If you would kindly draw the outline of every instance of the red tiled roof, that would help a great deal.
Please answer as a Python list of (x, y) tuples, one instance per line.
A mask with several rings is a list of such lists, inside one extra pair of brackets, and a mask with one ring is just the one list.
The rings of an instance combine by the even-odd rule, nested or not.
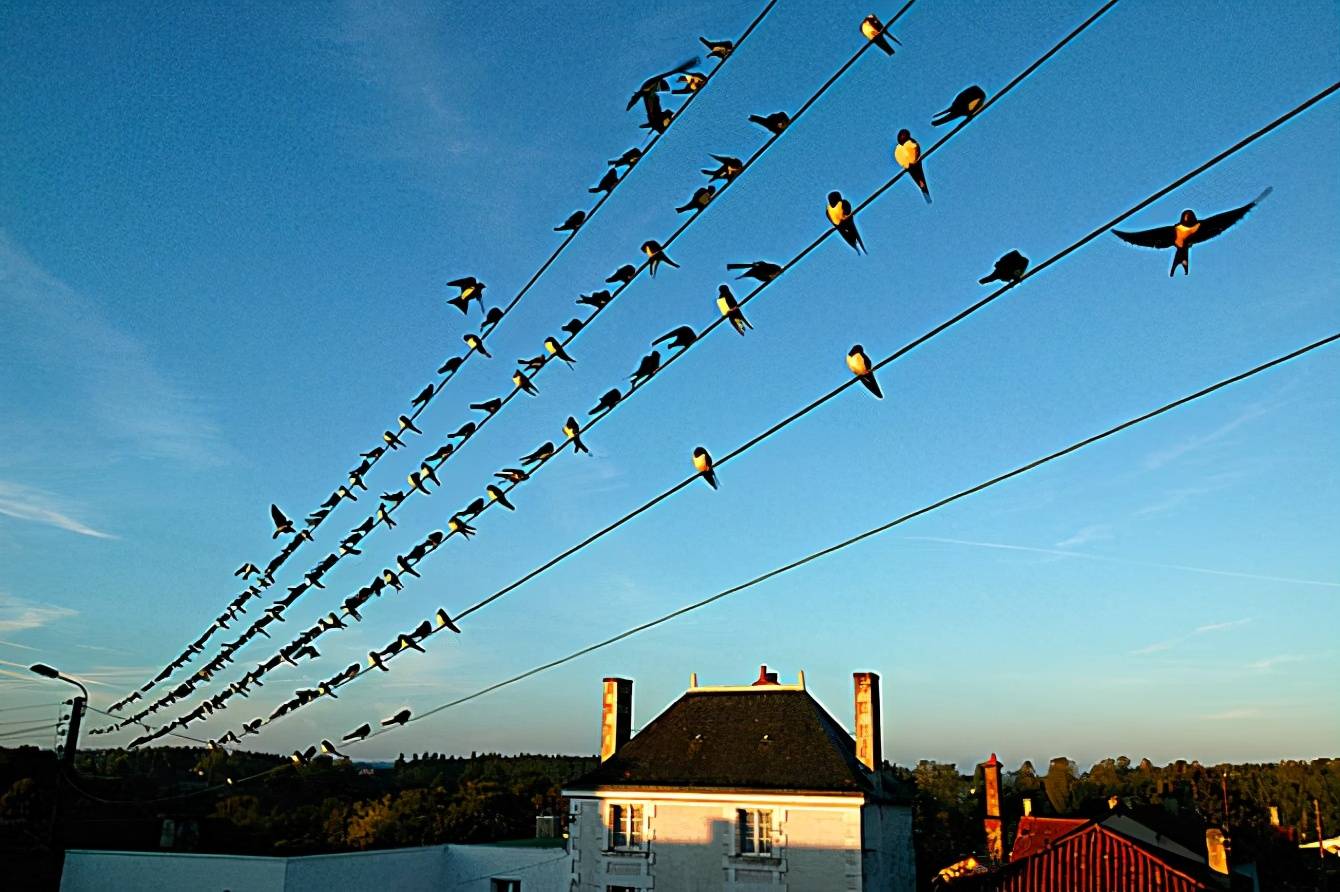
[(1044, 849), (1058, 838), (1077, 829), (1087, 823), (1087, 819), (1055, 818), (1048, 818), (1032, 816), (1025, 816), (1020, 819), (1015, 840), (1009, 858), (1011, 862), (1021, 860), (1032, 856)]

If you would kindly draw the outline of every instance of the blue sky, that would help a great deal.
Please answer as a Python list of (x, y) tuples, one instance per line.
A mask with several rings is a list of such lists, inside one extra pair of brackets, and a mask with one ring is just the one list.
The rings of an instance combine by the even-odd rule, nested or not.
[[(491, 304), (509, 299), (561, 237), (550, 230), (581, 205), (609, 159), (641, 140), (626, 97), (644, 77), (696, 51), (696, 36), (735, 37), (758, 12), (754, 3), (538, 4), (506, 16), (465, 5), (325, 5), (0, 7), (0, 450), (0, 703), (19, 706), (65, 696), (21, 671), (40, 658), (97, 683), (94, 705), (109, 703), (174, 656), (235, 593), (234, 567), (271, 556), (270, 501), (298, 517), (314, 508), (457, 347), (466, 328), (442, 283), (472, 273), (488, 283)], [(1340, 728), (1329, 682), (1340, 670), (1331, 617), (1340, 592), (1339, 355), (1332, 347), (792, 575), (364, 747), (364, 758), (410, 751), (595, 751), (601, 676), (634, 677), (638, 727), (699, 676), (706, 684), (751, 680), (763, 661), (789, 678), (799, 669), (834, 715), (850, 724), (851, 671), (883, 674), (886, 754), (895, 760), (1130, 756), (1243, 760), (1334, 754)], [(1191, 277), (1167, 278), (1169, 257), (1103, 238), (884, 371), (882, 403), (856, 388), (723, 470), (720, 492), (698, 485), (470, 619), (463, 633), (275, 726), (255, 743), (284, 752), (409, 706), (420, 710), (479, 688), (959, 489), (1340, 328), (1340, 108), (1333, 99), (1129, 221), (1128, 229), (1171, 223), (1184, 206), (1209, 214), (1275, 191), (1242, 225), (1193, 253)], [(843, 379), (852, 342), (881, 357), (984, 294), (977, 281), (1011, 247), (1040, 260), (1336, 79), (1340, 16), (1333, 4), (1182, 4), (1175, 10), (1127, 0), (926, 163), (933, 206), (902, 182), (859, 217), (869, 256), (857, 257), (834, 238), (750, 306), (750, 335), (716, 334), (589, 436), (594, 457), (565, 455), (515, 495), (517, 513), (491, 512), (357, 629), (322, 640), (322, 662), (273, 674), (264, 691), (201, 730), (216, 736), (433, 614), (470, 604), (681, 478), (700, 442), (720, 455)], [(481, 492), (492, 471), (558, 435), (562, 419), (624, 380), (654, 337), (680, 324), (706, 325), (725, 261), (788, 258), (824, 229), (823, 198), (833, 188), (858, 201), (893, 174), (892, 137), (904, 125), (929, 146), (929, 119), (969, 82), (995, 91), (1092, 11), (1085, 3), (958, 6), (921, 0), (900, 23), (898, 56), (870, 53), (674, 246), (680, 268), (634, 284), (575, 344), (576, 370), (554, 369), (444, 468), (442, 493), (416, 501), (289, 613), (297, 631)], [(393, 487), (480, 399), (507, 391), (512, 358), (530, 355), (576, 311), (572, 300), (673, 227), (711, 152), (748, 156), (765, 138), (746, 116), (797, 107), (857, 46), (866, 4), (784, 1), (490, 341), (495, 360), (471, 363), (422, 418), (426, 437), (378, 467), (369, 485)], [(289, 585), (363, 515), (345, 506), (279, 579)]]

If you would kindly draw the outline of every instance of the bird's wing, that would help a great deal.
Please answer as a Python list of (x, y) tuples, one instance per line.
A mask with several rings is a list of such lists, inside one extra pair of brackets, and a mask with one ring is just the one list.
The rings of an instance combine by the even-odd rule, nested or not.
[(1126, 232), (1114, 229), (1113, 234), (1127, 243), (1138, 246), (1157, 249), (1164, 249), (1173, 247), (1175, 243), (1175, 226), (1165, 226), (1136, 232)]
[(277, 506), (272, 504), (271, 509), (272, 518), (276, 526), (282, 526), (288, 524), (289, 520), (283, 512)]
[(451, 280), (447, 284), (452, 287), (458, 287), (463, 288), (473, 284), (472, 278), (461, 278), (463, 279)]
[(1192, 244), (1202, 242), (1221, 234), (1243, 218), (1262, 200), (1269, 195), (1272, 190), (1268, 188), (1256, 199), (1244, 206), (1214, 215), (1204, 219), (1195, 233), (1189, 240)]

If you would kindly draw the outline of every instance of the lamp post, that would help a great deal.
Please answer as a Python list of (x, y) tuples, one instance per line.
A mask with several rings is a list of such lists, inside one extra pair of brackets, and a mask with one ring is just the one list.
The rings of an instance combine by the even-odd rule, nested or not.
[[(82, 694), (71, 699), (71, 711), (64, 749), (57, 770), (57, 783), (52, 814), (51, 840), (53, 851), (63, 853), (64, 847), (60, 824), (62, 801), (63, 779), (66, 771), (73, 771), (75, 753), (82, 716), (88, 697), (87, 689), (79, 681), (64, 675), (56, 669), (45, 664), (38, 663), (31, 666), (30, 671), (42, 677), (63, 681), (79, 688)], [(63, 857), (55, 864), (55, 875), (58, 884), (63, 867)]]

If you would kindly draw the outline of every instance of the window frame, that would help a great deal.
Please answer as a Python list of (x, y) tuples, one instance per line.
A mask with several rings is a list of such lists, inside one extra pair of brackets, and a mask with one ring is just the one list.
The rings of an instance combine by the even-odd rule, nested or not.
[(646, 849), (645, 807), (639, 803), (622, 802), (609, 803), (607, 813), (608, 830), (607, 841), (607, 850), (619, 852), (640, 852)]
[[(736, 808), (735, 853), (738, 857), (765, 859), (776, 859), (774, 833), (775, 835), (774, 810), (770, 808)], [(766, 831), (763, 826), (766, 817)], [(750, 848), (746, 851), (746, 842)]]

